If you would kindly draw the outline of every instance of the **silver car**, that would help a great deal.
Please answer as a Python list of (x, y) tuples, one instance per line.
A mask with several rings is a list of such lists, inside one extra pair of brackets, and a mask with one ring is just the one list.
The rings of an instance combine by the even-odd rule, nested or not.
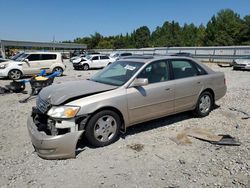
[(32, 143), (40, 157), (48, 159), (68, 158), (75, 157), (76, 144), (83, 135), (90, 144), (96, 147), (106, 146), (117, 140), (120, 132), (124, 133), (128, 127), (139, 123), (158, 118), (185, 111), (194, 111), (197, 116), (202, 117), (207, 116), (212, 109), (215, 101), (223, 97), (226, 92), (225, 74), (219, 72), (215, 72), (206, 66), (191, 58), (186, 57), (162, 56), (144, 56), (140, 57), (132, 57), (116, 61), (99, 72), (90, 79), (78, 81), (73, 81), (56, 85), (53, 85), (43, 89), (38, 96), (36, 105), (28, 119), (28, 129)]

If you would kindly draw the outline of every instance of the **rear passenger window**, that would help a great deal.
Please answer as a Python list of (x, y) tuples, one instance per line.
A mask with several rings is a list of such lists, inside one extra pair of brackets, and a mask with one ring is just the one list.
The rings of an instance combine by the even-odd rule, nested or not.
[(105, 56), (100, 56), (101, 61), (102, 60), (109, 59), (109, 57)]
[(133, 54), (129, 53), (125, 53), (121, 54), (121, 56), (131, 56)]
[(99, 58), (100, 57), (96, 56), (91, 59), (93, 60), (98, 60)]
[(31, 54), (25, 59), (28, 59), (30, 61), (36, 61), (40, 60), (40, 54)]
[(57, 56), (56, 54), (41, 54), (41, 60), (55, 60)]
[(198, 71), (199, 75), (206, 75), (207, 73), (200, 65), (196, 64), (195, 64)]
[(183, 78), (190, 77), (198, 75), (197, 69), (196, 69), (190, 61), (184, 60), (171, 60), (171, 62), (173, 70), (174, 78), (177, 79)]

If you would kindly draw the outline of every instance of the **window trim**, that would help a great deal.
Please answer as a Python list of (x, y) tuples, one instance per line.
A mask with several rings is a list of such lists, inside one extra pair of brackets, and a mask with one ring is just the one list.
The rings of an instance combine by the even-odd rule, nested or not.
[(162, 60), (157, 60), (153, 61), (148, 64), (143, 68), (142, 69), (136, 76), (135, 78), (139, 78), (138, 77), (148, 66), (153, 64), (154, 63), (160, 62), (164, 61), (166, 64), (168, 68), (169, 79), (164, 81), (156, 82), (152, 83), (148, 83), (148, 85), (155, 84), (157, 84), (170, 81), (172, 80), (171, 68), (169, 63), (168, 60), (169, 59), (160, 59)]
[[(186, 61), (190, 63), (192, 67), (193, 68), (194, 68), (197, 73), (197, 75), (196, 76), (201, 76), (206, 75), (208, 74), (206, 70), (205, 70), (197, 63), (196, 63), (193, 61), (189, 59), (181, 58), (176, 58), (172, 59), (168, 59), (169, 63), (169, 64), (171, 68), (172, 79), (175, 80), (187, 78), (195, 77), (195, 76), (186, 77), (180, 78), (175, 78), (174, 72), (173, 69), (172, 61), (176, 60), (179, 61)], [(197, 66), (205, 72), (205, 74), (200, 74), (200, 72), (198, 70)]]

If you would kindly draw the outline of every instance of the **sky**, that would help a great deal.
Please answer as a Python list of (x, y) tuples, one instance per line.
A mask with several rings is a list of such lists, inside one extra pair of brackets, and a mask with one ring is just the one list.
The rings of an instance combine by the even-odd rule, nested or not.
[(152, 31), (158, 26), (162, 26), (165, 21), (177, 21), (182, 25), (185, 23), (194, 23), (195, 25), (206, 24), (219, 10), (229, 8), (239, 14), (242, 18), (246, 15), (250, 15), (250, 0), (0, 0), (0, 11), (1, 15), (0, 28), (0, 40), (16, 40), (39, 41), (49, 42), (55, 40), (57, 41), (72, 40), (78, 37), (85, 37), (98, 32), (105, 36), (130, 33), (134, 30), (145, 25)]

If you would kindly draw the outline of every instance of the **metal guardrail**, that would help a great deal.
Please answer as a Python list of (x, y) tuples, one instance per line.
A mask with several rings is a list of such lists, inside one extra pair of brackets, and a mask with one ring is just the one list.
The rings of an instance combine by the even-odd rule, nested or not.
[(130, 52), (134, 54), (141, 55), (148, 54), (146, 55), (151, 55), (158, 54), (165, 55), (183, 52), (192, 53), (193, 57), (198, 59), (202, 61), (217, 62), (221, 62), (230, 63), (235, 59), (247, 56), (250, 56), (250, 46), (225, 46), (221, 47), (215, 46), (217, 47), (166, 47), (152, 48), (130, 49), (96, 49), (96, 51), (98, 51), (104, 54), (109, 54), (113, 52)]

